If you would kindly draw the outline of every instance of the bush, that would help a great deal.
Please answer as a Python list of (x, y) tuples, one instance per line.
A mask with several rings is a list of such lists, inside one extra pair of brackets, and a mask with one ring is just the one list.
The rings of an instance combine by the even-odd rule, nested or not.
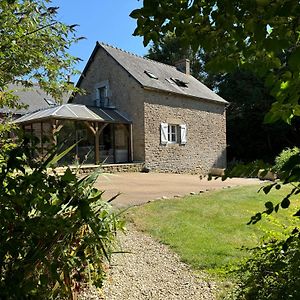
[(56, 174), (54, 169), (50, 173), (48, 167), (65, 154), (58, 155), (54, 152), (38, 164), (30, 159), (30, 149), (23, 143), (22, 145), (11, 150), (4, 157), (8, 157), (0, 166), (0, 299), (60, 299), (69, 298), (80, 287), (80, 283), (89, 281), (99, 288), (105, 276), (104, 263), (110, 257), (116, 232), (123, 227), (123, 223), (117, 219), (109, 204), (101, 200), (102, 192), (92, 187), (99, 174), (95, 173), (79, 179), (67, 168), (63, 175)]
[(275, 159), (275, 164), (274, 168), (273, 168), (276, 173), (278, 173), (279, 177), (282, 173), (284, 168), (291, 158), (292, 157), (300, 154), (300, 149), (297, 147), (293, 147), (295, 148), (288, 148), (282, 151)]
[(231, 293), (228, 299), (243, 299), (248, 300), (257, 299), (255, 300), (266, 299), (282, 300), (289, 299), (300, 299), (300, 283), (299, 279), (300, 275), (300, 238), (298, 230), (295, 230), (287, 239), (279, 240), (273, 240), (263, 244), (262, 246), (255, 248), (251, 250), (251, 257), (236, 270), (235, 271), (235, 275), (239, 278), (237, 286), (233, 293)]

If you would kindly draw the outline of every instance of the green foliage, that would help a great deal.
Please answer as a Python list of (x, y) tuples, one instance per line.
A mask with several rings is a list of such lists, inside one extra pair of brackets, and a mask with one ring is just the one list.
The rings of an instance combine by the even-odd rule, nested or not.
[(271, 90), (272, 95), (276, 100), (265, 120), (269, 122), (281, 119), (290, 124), (292, 117), (300, 115), (299, 105), (298, 101), (300, 88), (299, 81), (300, 60), (299, 29), (298, 18), (300, 11), (300, 3), (293, 0), (258, 1), (242, 0), (200, 0), (196, 1), (182, 0), (144, 0), (142, 8), (133, 11), (130, 16), (138, 21), (134, 35), (144, 36), (144, 44), (147, 45), (151, 40), (155, 43), (162, 39), (165, 34), (170, 31), (181, 37), (182, 42), (192, 46), (196, 52), (200, 47), (207, 53), (213, 53), (208, 68), (219, 73), (230, 72), (240, 67), (251, 69), (256, 74), (265, 79), (265, 83)]
[(274, 299), (278, 300), (293, 299), (300, 299), (300, 283), (299, 279), (300, 275), (300, 236), (298, 231), (296, 228), (289, 237), (284, 239), (274, 239), (264, 243), (260, 246), (249, 250), (252, 256), (248, 259), (236, 269), (234, 271), (236, 277), (238, 278), (236, 287), (233, 292), (229, 295), (228, 299)]
[(0, 23), (2, 29), (0, 33), (0, 63), (1, 67), (0, 76), (0, 107), (7, 106), (11, 107), (15, 101), (12, 98), (12, 94), (7, 91), (7, 85), (16, 82), (20, 82), (25, 86), (29, 86), (34, 82), (38, 82), (43, 89), (57, 99), (60, 99), (65, 91), (69, 90), (71, 87), (67, 80), (67, 76), (74, 74), (74, 65), (78, 59), (68, 54), (68, 50), (71, 44), (79, 40), (75, 36), (75, 25), (68, 26), (56, 20), (57, 11), (58, 7), (51, 7), (51, 1), (47, 0), (35, 0), (35, 1), (23, 0), (15, 1), (9, 5), (6, 0), (1, 0), (0, 3), (1, 16)]
[(284, 167), (288, 162), (290, 160), (292, 156), (296, 155), (300, 155), (300, 149), (297, 147), (293, 147), (295, 148), (289, 148), (285, 149), (275, 158), (275, 162), (274, 171), (275, 171), (279, 174), (283, 171)]
[(44, 158), (43, 162), (36, 163), (30, 157), (31, 150), (24, 143), (7, 152), (6, 159), (0, 165), (0, 265), (0, 299), (61, 299), (68, 298), (80, 288), (80, 283), (89, 281), (96, 286), (100, 287), (105, 275), (105, 268), (104, 264), (110, 257), (114, 243), (116, 231), (123, 228), (123, 224), (112, 211), (110, 205), (101, 199), (102, 192), (92, 187), (99, 173), (79, 178), (68, 169), (61, 175), (57, 174), (54, 169), (47, 168), (62, 156), (54, 151)]

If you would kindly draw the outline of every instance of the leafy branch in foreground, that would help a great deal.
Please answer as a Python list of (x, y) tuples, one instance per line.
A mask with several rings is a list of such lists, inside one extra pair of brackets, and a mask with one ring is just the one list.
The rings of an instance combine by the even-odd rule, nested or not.
[(94, 188), (93, 185), (99, 174), (95, 173), (79, 179), (73, 174), (69, 168), (61, 175), (57, 174), (54, 169), (50, 170), (46, 167), (52, 164), (58, 156), (54, 150), (45, 161), (38, 164), (30, 159), (30, 150), (24, 143), (9, 151), (0, 165), (0, 232), (0, 299), (68, 299), (80, 289), (80, 284), (90, 281), (96, 286), (100, 288), (105, 275), (105, 262), (110, 259), (117, 230), (123, 228), (123, 224), (112, 211), (110, 205), (101, 199), (102, 192)]
[(265, 80), (265, 84), (271, 89), (271, 93), (277, 101), (272, 105), (270, 112), (266, 115), (265, 120), (270, 123), (280, 119), (290, 124), (293, 116), (300, 116), (299, 93), (300, 87), (299, 83), (300, 55), (299, 31), (300, 27), (298, 19), (300, 8), (299, 2), (292, 0), (266, 0), (262, 1), (230, 0), (144, 0), (142, 7), (132, 11), (130, 15), (137, 23), (134, 35), (143, 37), (145, 46), (151, 41), (157, 43), (169, 32), (174, 32), (181, 42), (192, 46), (193, 50), (203, 49), (207, 53), (213, 53), (206, 67), (211, 70), (219, 73), (232, 71), (242, 66), (250, 70)]

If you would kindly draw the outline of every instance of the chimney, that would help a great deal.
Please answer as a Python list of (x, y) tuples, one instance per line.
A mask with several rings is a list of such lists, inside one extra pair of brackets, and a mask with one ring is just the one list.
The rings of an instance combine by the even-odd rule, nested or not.
[(190, 60), (188, 59), (182, 59), (180, 60), (176, 62), (175, 61), (175, 66), (177, 69), (178, 70), (188, 75), (190, 75)]

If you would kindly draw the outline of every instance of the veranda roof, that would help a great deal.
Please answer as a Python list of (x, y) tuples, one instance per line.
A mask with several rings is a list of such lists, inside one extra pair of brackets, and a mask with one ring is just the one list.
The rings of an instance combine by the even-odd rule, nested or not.
[(14, 121), (16, 123), (28, 123), (41, 122), (45, 120), (53, 119), (76, 120), (96, 122), (113, 123), (130, 123), (130, 121), (120, 114), (117, 110), (113, 109), (103, 109), (98, 107), (94, 107), (88, 108), (87, 106), (78, 104), (65, 104), (53, 107), (41, 110), (35, 112), (29, 113), (19, 118)]

